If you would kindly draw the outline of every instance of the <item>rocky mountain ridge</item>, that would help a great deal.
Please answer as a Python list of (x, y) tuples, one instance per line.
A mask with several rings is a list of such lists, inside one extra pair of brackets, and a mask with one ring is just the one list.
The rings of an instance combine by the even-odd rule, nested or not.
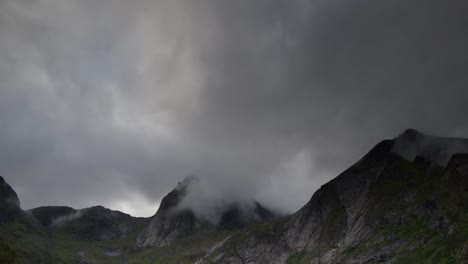
[[(78, 210), (67, 206), (45, 206), (23, 211), (16, 193), (4, 179), (0, 177), (0, 217), (4, 224), (0, 224), (0, 263), (4, 238), (12, 247), (5, 245), (7, 251), (17, 252), (21, 263), (29, 263), (33, 258), (36, 263), (96, 263), (93, 255), (89, 256), (85, 249), (87, 244), (98, 245), (99, 251), (95, 254), (101, 254), (115, 259), (127, 254), (148, 249), (166, 247), (172, 244), (176, 240), (191, 236), (201, 232), (221, 233), (225, 230), (238, 230), (248, 225), (272, 218), (276, 215), (253, 200), (247, 208), (235, 202), (219, 209), (220, 220), (217, 224), (197, 218), (193, 212), (187, 209), (180, 209), (178, 206), (193, 178), (189, 178), (178, 184), (176, 188), (163, 198), (160, 207), (154, 216), (149, 218), (140, 218), (99, 206), (95, 206)], [(67, 243), (71, 243), (72, 248), (76, 244), (81, 246), (63, 259), (57, 248), (68, 247)], [(35, 240), (31, 248), (23, 248), (21, 244), (28, 240)], [(99, 244), (108, 245), (102, 248)]]
[(245, 231), (241, 239), (233, 239), (230, 244), (216, 252), (219, 263), (282, 263), (296, 259), (298, 263), (397, 263), (402, 256), (410, 256), (416, 252), (438, 247), (451, 245), (450, 252), (423, 256), (421, 263), (437, 263), (442, 259), (450, 259), (450, 263), (464, 263), (468, 256), (468, 216), (468, 155), (455, 153), (455, 151), (467, 151), (465, 139), (450, 139), (431, 137), (414, 130), (408, 130), (394, 140), (383, 140), (359, 161), (337, 177), (321, 187), (304, 207), (283, 222), (271, 228), (267, 237), (260, 232)]
[[(41, 207), (24, 212), (20, 208), (16, 193), (2, 178), (0, 182), (0, 219), (7, 219), (0, 226), (0, 237), (13, 245), (10, 251), (16, 251), (20, 261), (10, 263), (33, 263), (23, 260), (35, 258), (35, 263), (116, 263), (116, 259), (123, 263), (357, 263), (465, 263), (468, 255), (468, 140), (462, 139), (431, 137), (415, 130), (407, 130), (395, 139), (382, 141), (356, 163), (315, 192), (309, 202), (297, 212), (288, 217), (277, 217), (254, 201), (247, 211), (236, 204), (225, 207), (220, 222), (215, 225), (197, 218), (193, 212), (178, 207), (188, 185), (182, 182), (162, 200), (160, 208), (152, 218), (135, 219), (125, 214), (100, 207), (78, 210), (67, 207)], [(33, 249), (16, 246), (15, 242), (31, 244)], [(0, 260), (3, 245), (0, 240)]]

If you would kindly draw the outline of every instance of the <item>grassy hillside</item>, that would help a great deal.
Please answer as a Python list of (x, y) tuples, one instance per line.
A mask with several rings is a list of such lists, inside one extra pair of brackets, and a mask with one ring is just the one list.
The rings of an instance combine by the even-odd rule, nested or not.
[(27, 264), (34, 263), (61, 263), (50, 249), (50, 245), (47, 232), (43, 228), (19, 221), (12, 222), (0, 224), (0, 240), (4, 243), (0, 242), (0, 249), (5, 259), (3, 263)]
[(10, 264), (53, 263), (65, 263), (69, 264), (80, 263), (92, 263), (105, 264), (128, 263), (140, 264), (149, 263), (193, 263), (204, 256), (213, 245), (232, 235), (236, 231), (201, 232), (191, 236), (176, 240), (172, 245), (159, 248), (135, 248), (136, 237), (141, 229), (137, 229), (126, 237), (119, 239), (104, 241), (88, 240), (79, 238), (75, 233), (71, 232), (72, 228), (66, 227), (53, 231), (17, 222), (0, 225), (0, 263)]

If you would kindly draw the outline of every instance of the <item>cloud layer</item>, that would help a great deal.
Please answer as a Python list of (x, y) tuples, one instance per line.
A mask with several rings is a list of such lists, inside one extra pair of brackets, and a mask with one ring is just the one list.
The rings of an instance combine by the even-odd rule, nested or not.
[(316, 189), (355, 161), (381, 139), (393, 137), (410, 126), (435, 135), (468, 137), (467, 113), (468, 23), (466, 1), (402, 1), (338, 0), (254, 1), (135, 1), (22, 0), (0, 1), (0, 172), (18, 191), (24, 208), (61, 204), (80, 208), (100, 204), (138, 215), (153, 215), (159, 200), (186, 176), (197, 175), (206, 178), (209, 185), (202, 193), (208, 197), (253, 197), (272, 207), (291, 212), (304, 204)]

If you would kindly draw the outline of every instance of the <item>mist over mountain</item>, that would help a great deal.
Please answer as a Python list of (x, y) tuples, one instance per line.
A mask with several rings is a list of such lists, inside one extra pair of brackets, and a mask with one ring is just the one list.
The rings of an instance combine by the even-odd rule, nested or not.
[(428, 161), (436, 163), (441, 166), (446, 166), (454, 154), (459, 153), (468, 153), (468, 140), (460, 138), (447, 138), (430, 136), (413, 129), (409, 129), (397, 138), (391, 151), (408, 160), (413, 161), (418, 157)]
[[(221, 230), (238, 229), (246, 226), (252, 224), (265, 221), (279, 215), (265, 208), (257, 202), (253, 200), (234, 200), (229, 196), (224, 198), (224, 200), (218, 200), (219, 196), (208, 197), (199, 188), (201, 179), (196, 177), (189, 177), (180, 182), (174, 190), (164, 197), (158, 210), (152, 218), (150, 223), (138, 238), (137, 245), (142, 247), (153, 246), (163, 246), (168, 245), (178, 238), (189, 236), (201, 231), (202, 230)], [(210, 183), (203, 183), (208, 187)], [(216, 188), (216, 186), (210, 186), (212, 188)]]
[(371, 263), (414, 264), (465, 263), (468, 258), (467, 176), (468, 130), (468, 0), (205, 0), (201, 1), (185, 0), (0, 0), (0, 176), (0, 230), (0, 264), (155, 264), (207, 263), (252, 264), (343, 264)]
[(467, 3), (463, 0), (392, 0), (383, 2), (367, 0), (306, 0), (294, 1), (208, 0), (201, 3), (185, 0), (126, 1), (122, 0), (45, 0), (41, 1), (0, 1), (0, 161), (1, 175), (6, 175), (22, 198), (24, 209), (60, 203), (79, 209), (99, 204), (134, 215), (152, 216), (167, 192), (187, 175), (199, 175), (218, 187), (209, 189), (207, 195), (253, 197), (266, 206), (289, 213), (296, 211), (308, 200), (311, 189), (316, 190), (361, 156), (377, 142), (394, 136), (409, 126), (434, 135), (464, 137), (468, 132), (466, 99), (467, 95)]
[[(117, 262), (136, 263), (343, 263), (464, 263), (468, 256), (466, 244), (468, 237), (468, 159), (467, 139), (430, 136), (410, 128), (396, 138), (380, 142), (358, 161), (314, 193), (309, 201), (299, 210), (291, 215), (282, 215), (268, 209), (252, 199), (232, 199), (231, 195), (221, 201), (208, 199), (217, 197), (199, 193), (201, 178), (187, 177), (165, 196), (154, 216), (147, 218), (136, 218), (124, 213), (97, 206), (77, 210), (66, 206), (46, 206), (24, 211), (20, 207), (19, 199), (12, 187), (1, 177), (0, 185), (0, 260), (4, 263), (113, 263)], [(204, 182), (205, 187), (216, 188)]]

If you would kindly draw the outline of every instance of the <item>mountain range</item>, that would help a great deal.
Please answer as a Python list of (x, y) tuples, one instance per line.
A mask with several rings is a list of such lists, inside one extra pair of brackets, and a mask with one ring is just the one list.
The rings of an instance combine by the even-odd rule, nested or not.
[(216, 212), (216, 221), (200, 217), (197, 213), (180, 205), (188, 190), (197, 179), (191, 177), (181, 182), (163, 199), (157, 212), (151, 218), (139, 218), (98, 206), (78, 210), (64, 206), (47, 206), (22, 211), (17, 194), (4, 178), (0, 177), (0, 263), (124, 263), (128, 264), (157, 263), (332, 263), (468, 263), (468, 139), (433, 137), (409, 128), (396, 138), (380, 142), (357, 162), (332, 180), (319, 188), (299, 211), (286, 216), (275, 213), (254, 200), (224, 204)]

